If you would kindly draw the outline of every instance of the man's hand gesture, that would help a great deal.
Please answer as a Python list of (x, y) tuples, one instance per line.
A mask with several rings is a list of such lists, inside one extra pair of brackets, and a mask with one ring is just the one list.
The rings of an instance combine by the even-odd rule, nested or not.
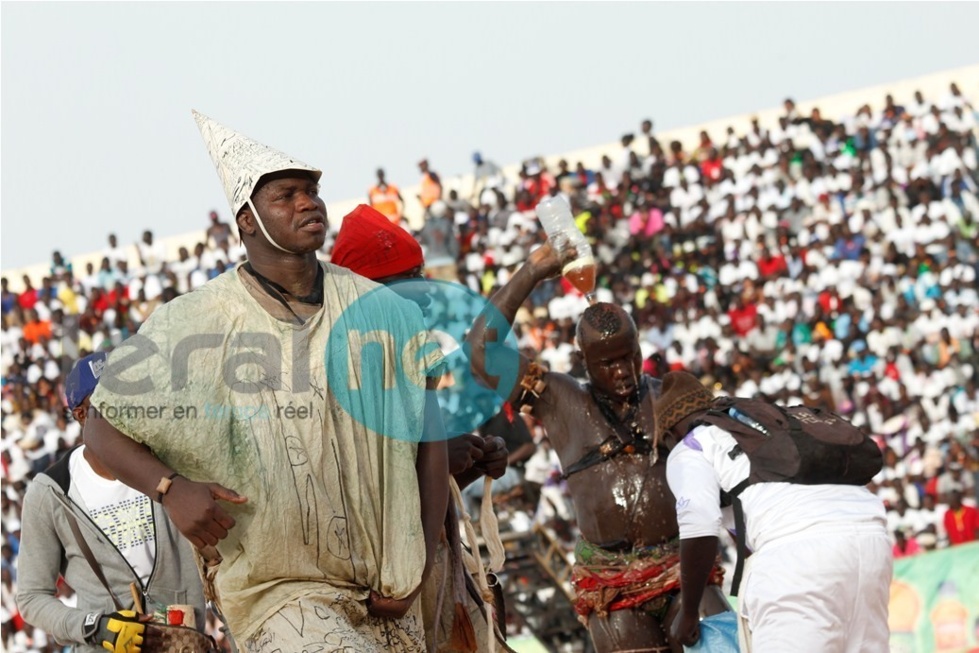
[(228, 532), (235, 524), (235, 520), (224, 510), (219, 501), (241, 504), (247, 502), (247, 498), (216, 483), (200, 483), (192, 481), (181, 476), (176, 476), (170, 489), (163, 497), (162, 505), (178, 530), (198, 549), (215, 545), (227, 536)]
[(534, 279), (540, 280), (554, 277), (560, 274), (563, 264), (558, 252), (567, 247), (567, 241), (564, 239), (552, 244), (550, 240), (543, 245), (534, 250), (527, 259), (527, 264), (533, 272)]

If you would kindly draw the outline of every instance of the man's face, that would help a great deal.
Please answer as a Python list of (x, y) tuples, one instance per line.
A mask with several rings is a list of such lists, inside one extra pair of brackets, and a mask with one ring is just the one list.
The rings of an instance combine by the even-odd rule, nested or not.
[(629, 399), (635, 394), (642, 367), (642, 358), (636, 334), (632, 329), (626, 328), (611, 336), (605, 337), (590, 333), (582, 347), (586, 369), (594, 387), (605, 395), (622, 400)]
[(956, 510), (960, 509), (962, 505), (962, 500), (963, 494), (959, 491), (954, 491), (950, 493), (949, 500), (949, 505), (951, 509)]
[(309, 176), (298, 174), (271, 180), (264, 184), (254, 195), (253, 202), (265, 226), (273, 240), (289, 251), (297, 253), (305, 253), (320, 249), (325, 242), (327, 227), (327, 216), (325, 204), (319, 194), (319, 184)]

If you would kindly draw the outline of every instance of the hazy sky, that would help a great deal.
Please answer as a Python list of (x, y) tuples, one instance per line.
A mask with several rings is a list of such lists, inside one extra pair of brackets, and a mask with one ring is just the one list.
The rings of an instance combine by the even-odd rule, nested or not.
[(418, 182), (417, 160), (426, 155), (444, 177), (469, 172), (474, 149), (500, 164), (614, 140), (649, 116), (662, 130), (774, 106), (788, 94), (802, 100), (978, 62), (979, 3), (766, 3), (393, 3), (2, 3), (2, 162), (2, 269), (47, 261), (55, 248), (70, 256), (103, 248), (109, 230), (131, 244), (146, 227), (163, 237), (205, 227), (211, 208), (229, 218), (228, 206), (191, 114), (191, 108), (324, 170), (323, 193), (328, 202), (365, 194), (380, 164), (400, 186)]

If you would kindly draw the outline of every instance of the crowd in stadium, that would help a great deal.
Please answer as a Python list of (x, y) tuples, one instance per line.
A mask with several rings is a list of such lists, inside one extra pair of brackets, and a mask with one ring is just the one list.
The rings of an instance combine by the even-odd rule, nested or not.
[[(454, 279), (485, 295), (502, 285), (544, 237), (532, 212), (540, 198), (565, 193), (598, 259), (598, 298), (628, 307), (639, 329), (647, 371), (658, 376), (669, 370), (690, 370), (719, 393), (825, 406), (875, 435), (884, 451), (885, 465), (872, 487), (886, 503), (896, 557), (977, 539), (979, 464), (979, 176), (976, 109), (954, 83), (943, 96), (861, 106), (851, 115), (829, 117), (814, 109), (803, 116), (789, 98), (776, 125), (754, 121), (747, 133), (700, 133), (699, 143), (661, 142), (647, 119), (594, 169), (569, 160), (549, 165), (540, 157), (524, 161), (518, 178), (507, 178), (498, 166), (476, 154), (473, 186), (449, 189), (427, 160), (419, 163), (424, 224), (417, 233), (433, 276)], [(129, 269), (130, 251), (111, 235), (100, 266), (78, 270), (58, 251), (40, 288), (25, 277), (17, 293), (2, 279), (3, 641), (10, 651), (60, 650), (55, 643), (21, 622), (14, 602), (21, 502), (30, 479), (78, 441), (80, 429), (65, 412), (63, 377), (76, 357), (120, 344), (162, 303), (191, 291), (233, 267), (245, 255), (233, 228), (214, 213), (193, 253), (182, 247), (173, 261), (149, 230), (135, 246), (140, 266)], [(574, 342), (575, 323), (588, 302), (562, 278), (540, 285), (518, 317), (518, 344), (549, 368), (585, 378)], [(540, 428), (518, 467), (523, 480), (501, 497), (501, 529), (526, 530), (538, 519), (572, 540), (574, 513), (562, 498), (558, 465)], [(380, 173), (368, 201), (407, 228), (400, 193)]]

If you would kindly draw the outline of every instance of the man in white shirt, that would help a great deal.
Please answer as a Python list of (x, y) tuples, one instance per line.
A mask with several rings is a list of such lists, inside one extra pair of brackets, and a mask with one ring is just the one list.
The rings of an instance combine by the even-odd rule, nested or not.
[(190, 275), (197, 267), (197, 261), (191, 258), (186, 247), (180, 247), (178, 251), (178, 260), (167, 262), (167, 269), (172, 272), (176, 280), (176, 289), (178, 293), (183, 294), (190, 290), (189, 279)]
[(927, 114), (931, 108), (931, 104), (925, 100), (920, 90), (914, 92), (914, 100), (908, 104), (906, 111), (911, 117), (921, 117)]
[(162, 243), (154, 241), (153, 235), (151, 231), (147, 230), (143, 232), (142, 241), (136, 244), (137, 251), (140, 262), (146, 273), (159, 275), (166, 261), (166, 250)]
[(903, 217), (901, 213), (894, 213), (895, 228), (885, 232), (884, 239), (886, 243), (893, 243), (898, 252), (902, 253), (909, 256), (914, 254), (915, 234), (913, 228), (906, 226)]
[[(883, 504), (864, 487), (845, 485), (803, 485), (788, 483), (750, 483), (739, 496), (747, 524), (746, 543), (753, 552), (748, 562), (739, 609), (741, 650), (763, 652), (801, 650), (856, 653), (888, 650), (887, 612), (892, 560)], [(680, 538), (682, 608), (672, 630), (680, 642), (690, 647), (700, 639), (697, 606), (718, 549), (718, 536), (722, 528), (721, 491), (730, 492), (749, 478), (751, 463), (729, 431), (700, 422), (713, 405), (714, 396), (690, 373), (675, 372), (663, 376), (663, 393), (655, 403), (657, 433), (665, 434), (664, 443), (675, 444), (667, 462), (667, 479), (676, 501)]]
[(122, 262), (127, 262), (129, 257), (122, 248), (118, 245), (118, 241), (115, 234), (108, 234), (108, 247), (103, 250), (103, 257), (108, 258), (110, 262), (110, 266), (115, 266)]
[[(191, 544), (181, 536), (165, 513), (155, 511), (150, 498), (118, 481), (91, 450), (83, 445), (74, 448), (33, 480), (24, 499), (23, 542), (18, 562), (20, 572), (17, 603), (26, 622), (52, 635), (60, 644), (74, 644), (77, 651), (96, 652), (104, 649), (139, 653), (147, 617), (137, 617), (129, 608), (112, 610), (107, 594), (108, 587), (122, 605), (131, 606), (135, 592), (140, 598), (136, 611), (165, 613), (170, 604), (191, 604), (194, 609), (195, 624), (203, 631), (205, 612), (203, 590)], [(107, 354), (101, 351), (79, 360), (65, 380), (66, 401), (75, 419), (83, 426), (92, 407), (90, 397), (104, 369)], [(60, 576), (77, 592), (77, 605), (68, 608), (54, 594)], [(97, 579), (91, 565), (97, 563), (104, 580)], [(77, 538), (81, 537), (93, 552), (87, 555)]]

